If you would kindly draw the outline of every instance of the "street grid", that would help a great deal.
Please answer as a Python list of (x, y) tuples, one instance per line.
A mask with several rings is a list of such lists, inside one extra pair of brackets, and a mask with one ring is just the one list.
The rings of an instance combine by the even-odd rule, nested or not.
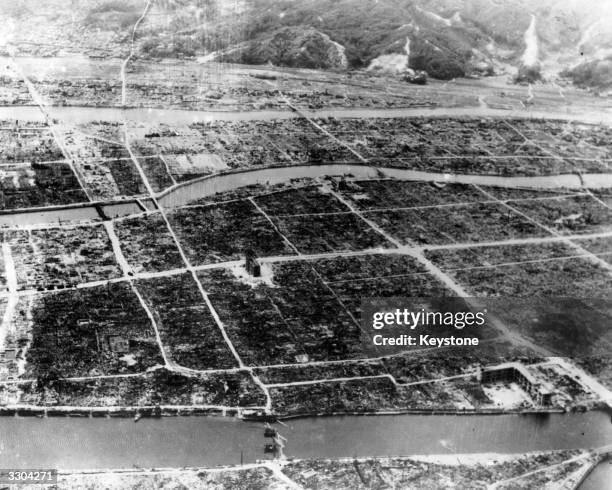
[[(269, 215), (256, 201), (266, 193), (247, 198), (260, 215), (266, 219), (296, 255), (284, 257), (259, 257), (261, 263), (313, 262), (325, 258), (352, 257), (368, 255), (403, 254), (413, 258), (427, 270), (416, 274), (433, 276), (455, 293), (466, 297), (469, 293), (447, 272), (466, 270), (471, 268), (441, 269), (425, 256), (426, 251), (488, 247), (501, 247), (523, 244), (563, 243), (576, 251), (575, 255), (494, 264), (477, 268), (494, 268), (520, 264), (558, 260), (587, 259), (598, 265), (612, 277), (612, 265), (603, 259), (612, 253), (592, 253), (576, 243), (576, 239), (611, 238), (612, 230), (599, 233), (563, 235), (512, 206), (510, 202), (524, 202), (572, 199), (578, 196), (590, 198), (604, 206), (609, 207), (588, 190), (563, 195), (518, 199), (498, 199), (481, 186), (473, 185), (484, 197), (477, 201), (406, 207), (388, 207), (360, 210), (339, 192), (330, 191), (333, 196), (346, 206), (346, 211), (297, 214)], [(410, 386), (472, 376), (474, 373), (402, 384), (392, 374), (311, 380), (286, 383), (264, 383), (254, 371), (277, 368), (367, 363), (389, 357), (385, 356), (358, 359), (308, 362), (304, 363), (248, 366), (244, 363), (198, 276), (199, 271), (233, 268), (242, 262), (236, 261), (197, 265), (191, 263), (167, 215), (169, 211), (163, 208), (139, 161), (145, 157), (133, 153), (128, 120), (124, 123), (124, 138), (121, 142), (84, 134), (88, 138), (121, 145), (130, 155), (122, 160), (131, 160), (147, 190), (145, 196), (153, 202), (155, 209), (132, 217), (159, 214), (172, 238), (184, 264), (182, 268), (152, 273), (135, 273), (122, 251), (120, 241), (115, 232), (114, 223), (127, 217), (104, 222), (104, 227), (112, 244), (112, 249), (122, 273), (121, 277), (76, 285), (75, 288), (91, 288), (113, 283), (124, 282), (128, 283), (144, 310), (155, 332), (158, 345), (164, 361), (164, 368), (188, 376), (203, 376), (215, 374), (244, 372), (249, 374), (266, 397), (265, 411), (271, 412), (273, 408), (269, 388), (383, 378), (388, 379), (395, 385)], [(183, 367), (171, 361), (163, 344), (156, 317), (135, 283), (140, 280), (178, 275), (184, 273), (192, 274), (203, 302), (207, 306), (238, 366), (230, 369), (195, 370)], [(368, 217), (372, 214), (399, 211), (466, 207), (494, 203), (504, 206), (510, 212), (531, 222), (545, 233), (544, 237), (467, 243), (436, 244), (419, 246), (403, 243)], [(317, 254), (305, 254), (279, 229), (276, 219), (332, 215), (354, 215), (394, 247), (373, 250), (341, 251)], [(92, 196), (75, 163), (75, 159), (66, 146), (63, 134), (52, 121), (46, 104), (24, 72), (20, 71), (31, 96), (45, 116), (48, 124), (35, 129), (51, 131), (65, 158), (44, 163), (68, 163), (88, 199), (92, 202)], [(3, 252), (8, 291), (0, 293), (0, 298), (8, 298), (1, 330), (5, 332), (19, 297), (53, 294), (30, 290), (19, 290), (10, 245), (3, 243)], [(330, 132), (295, 105), (279, 90), (279, 94), (288, 108), (310, 123), (315, 130), (345, 148), (360, 162), (369, 163), (370, 159), (360, 153), (345, 140), (342, 132)], [(121, 66), (122, 105), (127, 106), (127, 86), (125, 70), (134, 57), (134, 41), (139, 24), (145, 19), (151, 5), (150, 0), (132, 30), (130, 53)], [(334, 282), (367, 281), (373, 278), (355, 278), (342, 281), (326, 281), (313, 266), (314, 274), (336, 299), (340, 308), (345, 311), (360, 329), (360, 324), (333, 289)], [(541, 141), (529, 138), (508, 122), (503, 122), (524, 139), (523, 145), (535, 147), (547, 155), (525, 158), (546, 158), (569, 161), (542, 147)], [(143, 376), (146, 373), (123, 374), (64, 378), (73, 381)], [(28, 227), (11, 227), (1, 231), (33, 230), (58, 227), (33, 225)], [(177, 184), (163, 155), (157, 154), (162, 160), (173, 186)], [(490, 151), (488, 156), (468, 156), (474, 158), (513, 159), (507, 155), (493, 155)], [(92, 222), (77, 225), (67, 224), (60, 227), (67, 229), (86, 226), (100, 226)], [(400, 274), (376, 277), (376, 279), (405, 278), (415, 274)], [(437, 156), (440, 160), (464, 158), (445, 149), (449, 156)], [(28, 383), (32, 380), (4, 380), (3, 384)], [(597, 158), (600, 163), (610, 169), (610, 159)], [(187, 209), (214, 205), (187, 205), (179, 209)], [(288, 157), (286, 153), (271, 140), (266, 140)], [(4, 163), (0, 166), (16, 166), (20, 163)], [(521, 339), (514, 333), (512, 340), (519, 343)], [(358, 134), (354, 131), (345, 134), (351, 136)], [(503, 141), (503, 136), (496, 134)]]

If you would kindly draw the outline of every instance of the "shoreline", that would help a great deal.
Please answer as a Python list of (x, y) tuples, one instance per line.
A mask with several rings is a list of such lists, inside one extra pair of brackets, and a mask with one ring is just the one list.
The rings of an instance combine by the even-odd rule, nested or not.
[(183, 406), (169, 405), (137, 407), (49, 407), (14, 405), (0, 407), (0, 417), (41, 418), (60, 417), (99, 418), (154, 418), (188, 416), (208, 416), (235, 417), (246, 422), (271, 422), (310, 418), (340, 417), (347, 416), (362, 416), (367, 417), (400, 415), (461, 416), (504, 415), (547, 416), (553, 414), (585, 413), (591, 411), (600, 411), (607, 412), (606, 408), (598, 406), (582, 410), (573, 409), (568, 410), (560, 408), (514, 409), (509, 410), (492, 408), (478, 409), (408, 409), (361, 411), (311, 412), (303, 412), (280, 414), (265, 414), (261, 409), (230, 407), (226, 408), (205, 406)]
[[(548, 455), (556, 453), (565, 453), (573, 450), (553, 450), (530, 451), (522, 453), (499, 453), (493, 452), (471, 453), (437, 454), (419, 454), (351, 457), (311, 459), (307, 458), (289, 458), (282, 460), (270, 460), (262, 459), (251, 463), (230, 465), (206, 466), (162, 467), (136, 468), (114, 468), (66, 469), (58, 470), (58, 475), (107, 475), (111, 474), (124, 475), (144, 475), (162, 473), (207, 472), (218, 473), (228, 471), (242, 471), (274, 465), (284, 466), (288, 464), (305, 463), (313, 461), (344, 463), (398, 460), (410, 460), (428, 464), (450, 466), (474, 466), (496, 462), (501, 463), (511, 462), (518, 459)], [(601, 457), (593, 467), (597, 466), (606, 457)], [(576, 450), (585, 453), (590, 450)], [(461, 461), (456, 460), (461, 456)]]

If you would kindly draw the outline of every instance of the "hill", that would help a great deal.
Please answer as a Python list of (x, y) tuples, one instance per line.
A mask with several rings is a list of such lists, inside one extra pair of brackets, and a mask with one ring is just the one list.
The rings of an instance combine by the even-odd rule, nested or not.
[[(163, 39), (175, 46), (170, 55), (202, 55), (211, 60), (253, 63), (270, 63), (281, 66), (400, 71), (410, 68), (427, 71), (433, 78), (448, 79), (470, 75), (515, 74), (526, 64), (525, 54), (531, 53), (527, 68), (538, 66), (545, 78), (555, 78), (562, 72), (578, 84), (603, 88), (609, 83), (604, 59), (612, 50), (612, 35), (606, 27), (612, 13), (603, 0), (592, 0), (592, 4), (571, 0), (530, 2), (525, 0), (344, 0), (243, 0), (213, 11), (207, 1), (205, 18), (190, 23), (184, 13), (193, 11), (193, 1), (156, 2), (154, 9), (173, 18), (170, 28), (152, 24), (146, 38)], [(142, 55), (156, 56), (155, 42), (150, 39), (142, 45)], [(585, 70), (594, 76), (584, 76)]]
[[(608, 91), (612, 85), (611, 64), (612, 55), (612, 4), (604, 0), (395, 0), (152, 0), (150, 9), (136, 36), (136, 55), (146, 58), (196, 57), (206, 60), (340, 70), (379, 70), (402, 73), (409, 68), (426, 71), (431, 77), (442, 79), (499, 74), (518, 76), (527, 82), (541, 78), (551, 81), (564, 77), (581, 86)], [(44, 4), (31, 0), (16, 0), (0, 7), (2, 13), (23, 51), (31, 50), (35, 39), (46, 42), (46, 52), (53, 53), (62, 46), (98, 56), (125, 56), (133, 25), (141, 15), (147, 2), (134, 0), (50, 0)], [(41, 26), (42, 33), (22, 28), (24, 18)]]

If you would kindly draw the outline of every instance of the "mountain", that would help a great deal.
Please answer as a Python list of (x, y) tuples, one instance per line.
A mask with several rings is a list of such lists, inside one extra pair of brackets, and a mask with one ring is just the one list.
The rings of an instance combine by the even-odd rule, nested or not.
[[(542, 79), (555, 82), (565, 78), (578, 85), (601, 91), (612, 89), (612, 2), (607, 0), (423, 0), (151, 0), (51, 0), (41, 3), (36, 0), (14, 0), (0, 3), (0, 12), (8, 22), (0, 32), (0, 40), (8, 35), (6, 25), (12, 28), (11, 36), (21, 39), (20, 49), (26, 54), (38, 37), (50, 54), (63, 46), (99, 56), (124, 56), (131, 43), (132, 28), (148, 4), (150, 8), (136, 35), (136, 55), (147, 58), (196, 57), (205, 60), (339, 70), (367, 70), (404, 73), (407, 69), (421, 70), (438, 79), (506, 74), (526, 83)], [(41, 27), (35, 31), (21, 28), (21, 17)]]
[(280, 66), (321, 69), (348, 69), (348, 61), (345, 54), (345, 48), (337, 42), (331, 40), (329, 36), (313, 28), (307, 27), (282, 27), (255, 40), (239, 44), (219, 54), (216, 58), (221, 61), (248, 64), (263, 64), (270, 63)]
[[(174, 54), (203, 55), (212, 60), (312, 68), (345, 69), (364, 69), (402, 72), (409, 68), (426, 71), (434, 78), (446, 79), (475, 75), (510, 74), (529, 82), (542, 77), (555, 80), (561, 74), (578, 84), (603, 89), (610, 86), (609, 66), (612, 49), (612, 8), (607, 7), (606, 0), (539, 0), (535, 2), (524, 0), (245, 0), (233, 2), (231, 7), (217, 8), (214, 13), (190, 25), (180, 13), (194, 2), (176, 0), (164, 9), (163, 3), (157, 3), (154, 8), (174, 18), (175, 29), (151, 30), (145, 37), (168, 37), (176, 47)], [(142, 55), (155, 55), (154, 40), (143, 44)], [(188, 39), (189, 52), (184, 52), (176, 36)]]

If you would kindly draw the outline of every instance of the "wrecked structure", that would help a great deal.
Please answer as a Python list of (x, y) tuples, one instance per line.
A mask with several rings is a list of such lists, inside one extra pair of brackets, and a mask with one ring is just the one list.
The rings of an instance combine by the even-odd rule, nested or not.
[(537, 405), (542, 406), (550, 405), (552, 398), (552, 390), (550, 386), (537, 380), (523, 365), (517, 362), (505, 363), (500, 365), (487, 367), (482, 370), (482, 374), (481, 383), (512, 382), (516, 383), (524, 390), (525, 390)]

